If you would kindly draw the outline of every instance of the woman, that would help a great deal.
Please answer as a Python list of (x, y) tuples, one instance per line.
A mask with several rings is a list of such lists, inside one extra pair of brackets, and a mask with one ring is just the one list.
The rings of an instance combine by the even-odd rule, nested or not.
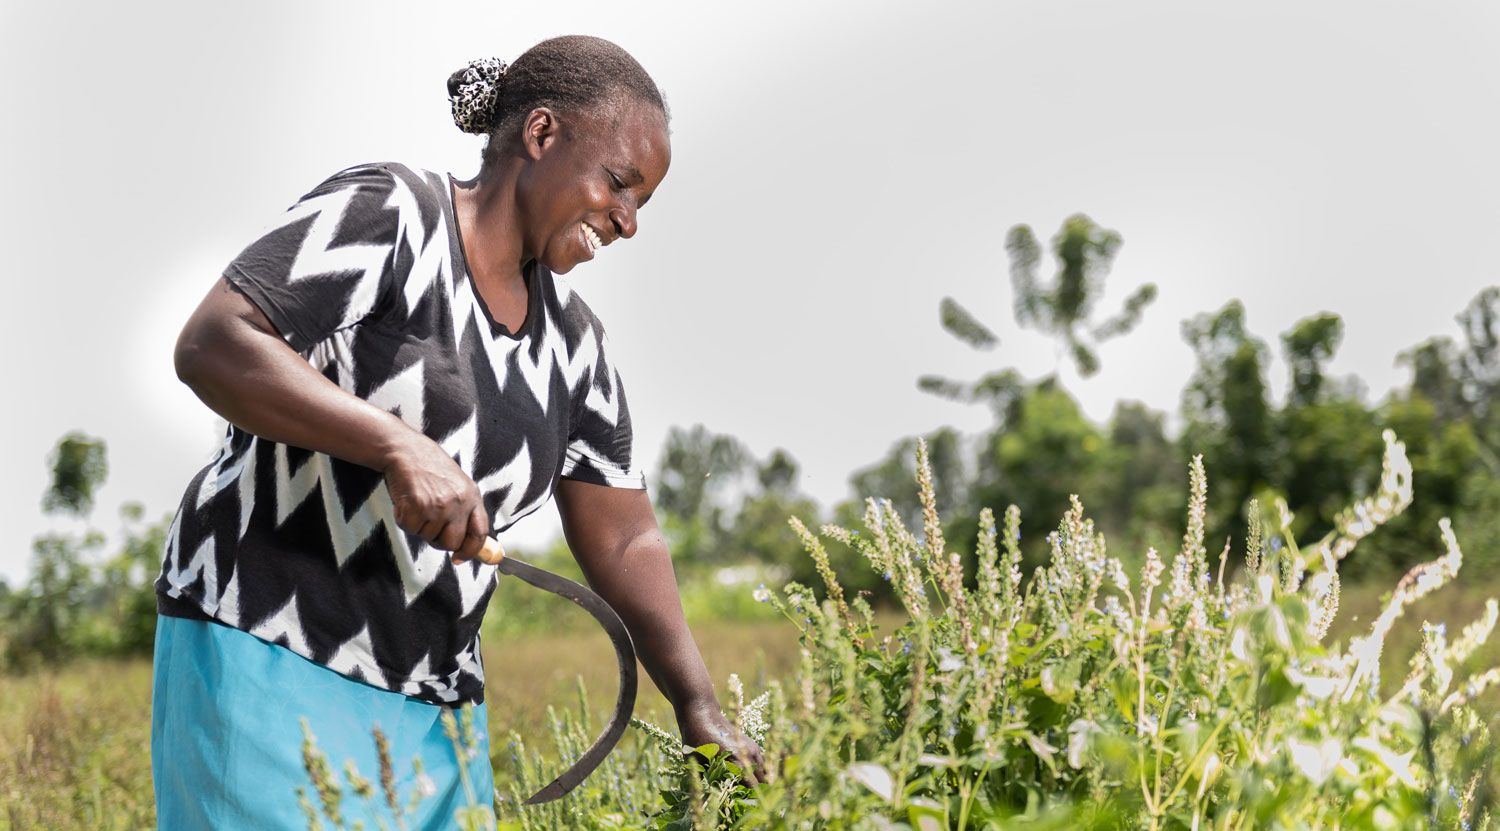
[[(184, 327), (174, 358), (179, 377), (230, 424), (220, 453), (190, 482), (170, 531), (161, 575), (153, 711), (153, 769), (161, 828), (304, 826), (294, 790), (303, 784), (300, 716), (335, 763), (350, 757), (367, 776), (377, 768), (370, 728), (377, 722), (391, 743), (402, 794), (426, 790), (416, 824), (446, 825), (463, 799), (460, 770), (438, 716), (442, 708), (484, 701), (478, 628), (495, 581), (494, 567), (475, 559), (484, 542), (556, 495), (566, 537), (592, 588), (614, 607), (631, 632), (643, 665), (673, 704), (685, 744), (720, 743), (757, 770), (760, 749), (725, 719), (683, 616), (672, 567), (633, 451), (628, 407), (601, 322), (560, 276), (637, 229), (637, 214), (666, 175), (670, 157), (666, 107), (654, 82), (627, 52), (597, 37), (562, 37), (540, 43), (513, 62), (477, 61), (448, 80), (455, 120), (466, 131), (489, 135), (479, 174), (468, 182), (395, 163), (352, 166), (320, 184), (232, 262)], [(464, 771), (483, 799), (493, 790), (486, 751)], [(426, 779), (412, 773), (411, 756), (423, 756)]]

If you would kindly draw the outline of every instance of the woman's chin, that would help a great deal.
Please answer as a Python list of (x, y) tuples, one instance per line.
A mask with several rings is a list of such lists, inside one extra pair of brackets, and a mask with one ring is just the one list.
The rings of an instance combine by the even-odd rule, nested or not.
[(567, 274), (578, 262), (571, 259), (565, 259), (560, 262), (555, 262), (539, 258), (539, 262), (551, 273), (561, 275)]
[(538, 261), (552, 273), (557, 274), (566, 274), (582, 262), (586, 262), (593, 257), (578, 259), (567, 256), (552, 257), (548, 256), (538, 257)]

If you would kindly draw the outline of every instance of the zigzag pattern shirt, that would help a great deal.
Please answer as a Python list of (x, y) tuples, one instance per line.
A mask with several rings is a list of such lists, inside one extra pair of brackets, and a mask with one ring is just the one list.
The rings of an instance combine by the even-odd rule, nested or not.
[[(601, 322), (563, 279), (535, 262), (525, 273), (530, 298), (525, 323), (514, 333), (492, 319), (468, 272), (453, 209), (452, 177), (393, 163), (349, 167), (315, 187), (227, 266), (223, 276), (252, 299), (291, 347), (341, 388), (396, 415), (440, 444), (478, 485), (496, 534), (548, 501), (560, 476), (612, 487), (645, 488), (633, 456), (630, 416)], [(475, 561), (454, 567), (447, 553), (400, 529), (381, 473), (328, 455), (260, 438), (230, 424), (217, 455), (189, 482), (168, 534), (156, 590), (161, 614), (210, 620), (250, 632), (352, 678), (434, 703), (482, 702), (484, 678), (477, 631), (496, 580), (495, 568)]]

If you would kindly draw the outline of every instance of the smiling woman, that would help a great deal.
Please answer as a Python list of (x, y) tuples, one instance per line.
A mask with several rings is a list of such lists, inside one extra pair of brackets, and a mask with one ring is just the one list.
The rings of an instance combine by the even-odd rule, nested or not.
[[(684, 743), (730, 747), (754, 772), (760, 750), (725, 719), (682, 612), (674, 574), (633, 450), (629, 410), (602, 323), (561, 275), (638, 229), (638, 212), (665, 177), (670, 160), (666, 107), (650, 76), (619, 46), (593, 37), (564, 37), (539, 43), (508, 67), (493, 58), (474, 62), (448, 79), (456, 124), (488, 136), (479, 173), (469, 181), (396, 162), (355, 165), (321, 182), (230, 263), (184, 327), (175, 353), (178, 376), (229, 423), (221, 451), (189, 482), (168, 537), (157, 587), (159, 618), (153, 710), (153, 769), (160, 827), (302, 827), (295, 791), (302, 781), (299, 716), (333, 758), (374, 767), (368, 729), (378, 720), (399, 760), (422, 754), (433, 782), (397, 774), (436, 793), (417, 824), (447, 825), (462, 789), (439, 719), (442, 708), (485, 700), (478, 628), (496, 580), (495, 566), (476, 558), (487, 541), (556, 495), (566, 537), (589, 582), (626, 623), (644, 666), (676, 709)], [(468, 774), (483, 795), (490, 793), (487, 753), (478, 754)]]

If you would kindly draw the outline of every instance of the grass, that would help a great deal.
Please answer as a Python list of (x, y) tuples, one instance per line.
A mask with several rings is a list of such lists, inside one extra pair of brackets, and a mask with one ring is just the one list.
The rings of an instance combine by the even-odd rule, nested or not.
[(154, 827), (154, 808), (150, 776), (150, 706), (151, 666), (149, 660), (78, 662), (57, 670), (0, 678), (0, 789), (5, 809), (0, 814), (0, 829), (136, 829)]
[[(78, 661), (56, 669), (0, 678), (0, 829), (134, 829), (155, 827), (150, 772), (150, 660)], [(485, 640), (487, 698), (498, 784), (508, 780), (510, 760), (503, 751), (514, 729), (533, 747), (550, 747), (546, 710), (549, 703), (569, 708), (576, 700), (576, 677), (584, 677), (595, 713), (608, 714), (616, 694), (617, 680), (612, 647), (600, 629), (577, 628), (554, 635), (520, 635)], [(795, 630), (781, 623), (694, 623), (693, 632), (709, 671), (721, 688), (729, 673), (738, 672), (747, 682), (788, 674), (799, 656)], [(669, 704), (641, 670), (635, 713), (670, 728), (676, 728)]]

